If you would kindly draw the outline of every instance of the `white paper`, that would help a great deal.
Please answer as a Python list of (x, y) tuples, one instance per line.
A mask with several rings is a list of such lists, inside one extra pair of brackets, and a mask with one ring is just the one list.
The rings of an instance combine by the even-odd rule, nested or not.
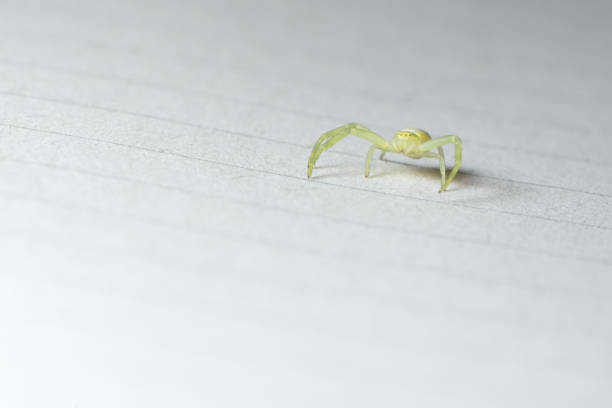
[[(610, 7), (605, 4), (442, 2), (158, 2), (1, 2), (0, 52), (0, 405), (8, 407), (324, 407), (575, 407), (612, 405), (612, 216)], [(440, 178), (437, 161), (389, 155), (386, 161), (373, 160), (371, 178), (362, 177), (368, 143), (351, 135), (322, 155), (310, 181), (305, 177), (309, 151), (322, 133), (347, 122), (360, 122), (389, 139), (400, 128), (419, 127), (435, 136), (458, 134), (464, 142), (463, 166), (446, 193), (439, 194)], [(445, 147), (450, 172), (453, 147)]]

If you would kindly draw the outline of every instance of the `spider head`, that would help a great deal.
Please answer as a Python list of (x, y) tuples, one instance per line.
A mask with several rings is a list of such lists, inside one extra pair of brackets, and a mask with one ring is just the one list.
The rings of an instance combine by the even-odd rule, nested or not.
[(397, 131), (392, 141), (393, 146), (399, 151), (407, 154), (413, 151), (417, 147), (421, 144), (431, 139), (430, 135), (426, 132), (424, 130), (408, 128)]

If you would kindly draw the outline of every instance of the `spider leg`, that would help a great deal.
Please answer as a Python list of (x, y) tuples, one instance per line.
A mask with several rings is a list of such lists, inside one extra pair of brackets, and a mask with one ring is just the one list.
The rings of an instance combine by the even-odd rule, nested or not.
[[(372, 145), (369, 150), (366, 157), (365, 177), (369, 177), (370, 171), (370, 165), (374, 150), (378, 148), (376, 145)], [(384, 150), (383, 153), (384, 155)]]
[(445, 175), (446, 171), (444, 152), (443, 151), (439, 146), (438, 151), (440, 153), (426, 152), (423, 155), (423, 157), (433, 158), (437, 158), (439, 160), (440, 166), (441, 181), (441, 185), (444, 186), (446, 179)]
[(438, 148), (440, 153), (441, 146), (448, 144), (454, 144), (455, 160), (454, 166), (448, 178), (444, 181), (444, 174), (441, 164), (442, 186), (439, 192), (445, 191), (446, 189), (457, 173), (462, 163), (462, 141), (458, 136), (450, 135), (433, 139), (419, 146), (417, 150), (424, 153), (435, 148)]
[(444, 150), (440, 147), (437, 148), (437, 149), (440, 156), (440, 168), (442, 185), (444, 185), (446, 180), (446, 166), (445, 161)]
[(374, 132), (362, 125), (355, 123), (350, 123), (327, 132), (322, 135), (318, 140), (312, 150), (308, 162), (308, 170), (307, 175), (311, 178), (312, 169), (322, 152), (328, 149), (350, 134), (354, 135), (369, 141), (377, 148), (388, 151), (394, 151), (394, 149), (389, 142)]

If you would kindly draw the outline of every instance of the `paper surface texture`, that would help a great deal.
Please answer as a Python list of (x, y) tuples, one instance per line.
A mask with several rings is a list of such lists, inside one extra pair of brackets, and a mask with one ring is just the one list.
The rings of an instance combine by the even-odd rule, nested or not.
[[(612, 407), (612, 153), (610, 6), (603, 2), (488, 3), (484, 2), (317, 2), (1, 1), (0, 42), (0, 406), (9, 407)], [(351, 135), (322, 154), (310, 180), (305, 175), (311, 148), (322, 133), (349, 122), (360, 122), (389, 140), (401, 127), (423, 128), (434, 137), (453, 134), (463, 138), (463, 166), (447, 192), (439, 193), (440, 175), (436, 159), (413, 160), (396, 154), (372, 161), (371, 177), (363, 177), (368, 142)], [(453, 167), (453, 147), (445, 146), (448, 171)]]

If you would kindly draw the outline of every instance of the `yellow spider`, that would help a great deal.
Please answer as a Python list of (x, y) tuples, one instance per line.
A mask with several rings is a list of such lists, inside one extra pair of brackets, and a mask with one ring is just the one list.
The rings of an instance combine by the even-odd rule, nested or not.
[[(365, 177), (369, 177), (370, 169), (370, 164), (374, 150), (378, 149), (382, 151), (380, 159), (384, 158), (385, 152), (400, 153), (412, 158), (417, 159), (424, 157), (439, 159), (442, 186), (440, 192), (446, 189), (457, 173), (461, 165), (462, 149), (462, 142), (460, 138), (454, 135), (445, 136), (432, 139), (430, 135), (424, 130), (407, 128), (398, 131), (390, 142), (364, 126), (356, 123), (350, 123), (327, 132), (320, 137), (313, 148), (308, 161), (308, 177), (311, 177), (312, 169), (322, 152), (328, 149), (345, 137), (350, 134), (360, 137), (372, 143), (366, 157)], [(447, 180), (445, 175), (446, 171), (445, 161), (442, 145), (454, 143), (455, 147), (455, 161), (454, 166)], [(438, 153), (429, 151), (437, 148)]]

